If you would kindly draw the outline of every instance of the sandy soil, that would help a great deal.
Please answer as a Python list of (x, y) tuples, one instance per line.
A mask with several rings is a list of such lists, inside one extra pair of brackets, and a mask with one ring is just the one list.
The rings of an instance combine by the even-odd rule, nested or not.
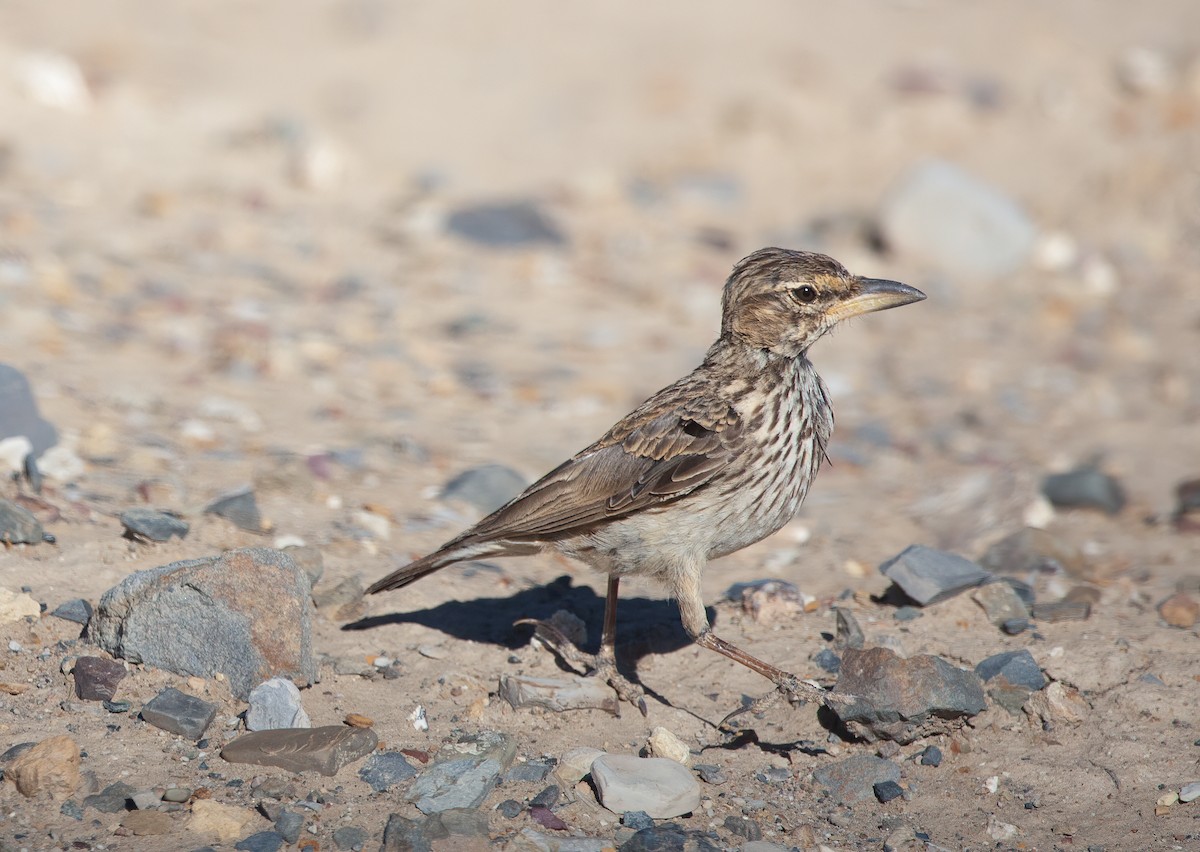
[[(1083, 690), (1090, 707), (1082, 722), (1047, 731), (992, 707), (953, 740), (939, 769), (904, 763), (908, 800), (837, 809), (806, 781), (812, 768), (872, 746), (830, 742), (811, 710), (774, 711), (756, 724), (761, 744), (703, 752), (732, 777), (687, 824), (739, 844), (720, 824), (747, 799), (766, 798), (765, 838), (790, 846), (812, 835), (834, 848), (873, 849), (902, 821), (948, 849), (1188, 849), (1200, 844), (1197, 803), (1155, 811), (1159, 796), (1200, 777), (1197, 632), (1164, 626), (1154, 604), (1200, 575), (1200, 539), (1164, 524), (1177, 482), (1200, 475), (1200, 6), (1186, 0), (1153, 4), (882, 2), (835, 9), (820, 3), (552, 3), (218, 2), (59, 4), (4, 1), (0, 11), (0, 358), (24, 371), (84, 470), (46, 488), (58, 544), (0, 551), (0, 583), (47, 602), (97, 597), (131, 571), (271, 540), (198, 515), (186, 541), (148, 547), (122, 540), (116, 513), (143, 502), (190, 513), (230, 488), (253, 482), (274, 533), (321, 546), (329, 583), (355, 574), (370, 582), (469, 524), (470, 509), (437, 501), (436, 488), (468, 466), (500, 461), (533, 478), (588, 443), (639, 400), (693, 367), (716, 333), (720, 284), (734, 260), (764, 244), (822, 248), (856, 271), (906, 280), (930, 293), (927, 303), (863, 320), (822, 342), (812, 355), (833, 391), (839, 425), (827, 467), (792, 527), (709, 568), (705, 588), (724, 636), (805, 676), (824, 676), (810, 659), (834, 627), (827, 603), (847, 589), (870, 639), (969, 665), (1003, 649), (1028, 648), (1051, 675)], [(514, 711), (491, 694), (502, 672), (555, 673), (555, 661), (506, 625), (565, 605), (542, 586), (566, 573), (575, 587), (564, 601), (598, 633), (602, 579), (548, 556), (442, 573), (398, 594), (370, 599), (368, 630), (317, 617), (316, 649), (342, 661), (383, 654), (403, 662), (398, 681), (334, 674), (303, 695), (314, 724), (364, 712), (389, 744), (428, 750), (459, 731), (506, 730), (529, 758), (581, 745), (633, 751), (661, 724), (698, 749), (716, 740), (711, 724), (767, 683), (688, 644), (659, 588), (628, 582), (621, 622), (625, 660), (654, 697), (649, 716)], [(915, 541), (976, 556), (1038, 509), (1039, 478), (1099, 454), (1131, 496), (1122, 513), (1059, 512), (1047, 528), (1087, 554), (1087, 580), (1102, 589), (1092, 617), (1006, 638), (964, 597), (936, 606), (915, 622), (895, 622), (874, 566)], [(1067, 237), (1079, 259), (1063, 265), (1048, 250), (1002, 281), (960, 280), (907, 255), (877, 252), (863, 230), (895, 179), (926, 156), (949, 159), (1019, 201), (1043, 234)], [(101, 783), (132, 777), (145, 786), (212, 784), (217, 799), (247, 800), (223, 782), (260, 773), (210, 760), (224, 780), (207, 779), (182, 744), (147, 726), (62, 707), (71, 681), (57, 671), (68, 623), (0, 629), (28, 650), (8, 656), (3, 677), (39, 687), (1, 701), (0, 746), (70, 731)], [(70, 821), (53, 803), (24, 801), (8, 788), (0, 836), (17, 848), (179, 849), (202, 845), (182, 829), (164, 838), (115, 837), (116, 817)], [(568, 238), (562, 246), (489, 250), (444, 233), (444, 216), (462, 203), (537, 198)], [(731, 583), (769, 576), (791, 580), (823, 603), (816, 611), (776, 625), (757, 624), (717, 599)], [(374, 796), (351, 770), (303, 785), (335, 792), (317, 839), (349, 822), (369, 829), (374, 849), (388, 813), (411, 809), (394, 796)], [(82, 70), (84, 89), (57, 98), (22, 71), (37, 50), (68, 56)], [(612, 837), (615, 817), (582, 801), (558, 812), (574, 830)], [(135, 704), (181, 679), (147, 669), (122, 686)], [(1141, 84), (1121, 83), (1128, 50), (1144, 46), (1153, 61)], [(773, 764), (794, 768), (794, 782), (768, 789), (754, 774)], [(214, 731), (244, 708), (210, 681), (207, 694), (224, 702)], [(363, 509), (388, 520), (386, 535), (363, 536)], [(302, 459), (343, 451), (320, 479)], [(991, 817), (1018, 829), (1007, 841), (987, 835)], [(405, 718), (421, 702), (431, 727), (421, 734)], [(485, 804), (536, 791), (504, 788)], [(497, 836), (523, 826), (492, 817)]]

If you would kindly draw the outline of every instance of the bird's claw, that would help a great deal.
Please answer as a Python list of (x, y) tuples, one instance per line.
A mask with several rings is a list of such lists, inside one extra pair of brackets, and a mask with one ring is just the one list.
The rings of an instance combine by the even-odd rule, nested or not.
[(811, 700), (822, 700), (827, 691), (815, 683), (802, 680), (794, 675), (786, 673), (776, 681), (776, 689), (757, 699), (748, 702), (726, 715), (717, 726), (719, 730), (729, 736), (737, 735), (738, 731), (729, 724), (732, 720), (745, 714), (757, 715), (766, 711), (779, 702), (781, 698), (786, 699), (790, 705), (799, 705)]
[(513, 624), (534, 626), (534, 636), (561, 660), (578, 673), (588, 677), (596, 677), (603, 680), (613, 688), (619, 699), (637, 707), (644, 718), (648, 713), (644, 690), (618, 672), (614, 660), (603, 654), (590, 654), (583, 652), (557, 627), (549, 623), (535, 619), (520, 619)]

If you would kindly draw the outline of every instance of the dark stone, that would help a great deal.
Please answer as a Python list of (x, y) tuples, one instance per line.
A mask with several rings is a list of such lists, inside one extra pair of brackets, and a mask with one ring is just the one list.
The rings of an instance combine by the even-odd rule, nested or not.
[(627, 811), (621, 817), (621, 823), (628, 828), (637, 831), (653, 827), (654, 823), (653, 819), (644, 811)]
[(315, 771), (331, 777), (344, 766), (372, 752), (378, 744), (378, 737), (372, 729), (336, 725), (311, 728), (274, 729), (246, 734), (232, 741), (222, 749), (221, 755), (227, 762), (279, 767), (290, 772)]
[(724, 784), (728, 781), (728, 777), (723, 768), (717, 765), (701, 764), (695, 764), (693, 769), (705, 783), (716, 785)]
[(544, 807), (552, 810), (558, 803), (561, 793), (560, 787), (552, 784), (547, 787), (537, 794), (530, 802), (530, 807)]
[(823, 670), (831, 674), (837, 674), (840, 669), (841, 659), (835, 652), (828, 648), (823, 648), (813, 656), (813, 661)]
[(878, 782), (873, 785), (873, 791), (875, 796), (879, 802), (884, 803), (888, 802), (903, 795), (903, 788), (896, 781), (888, 780), (882, 782)]
[(741, 837), (748, 841), (757, 841), (762, 839), (763, 835), (762, 828), (757, 822), (735, 815), (725, 817), (724, 824), (725, 829), (733, 834)]
[(524, 763), (518, 763), (508, 770), (504, 777), (504, 783), (525, 782), (531, 782), (536, 783), (544, 780), (554, 767), (553, 763), (546, 761), (531, 760)]
[(517, 472), (505, 466), (497, 464), (485, 464), (462, 472), (450, 480), (442, 489), (441, 498), (445, 500), (457, 500), (469, 503), (482, 513), (487, 514), (507, 503), (527, 486), (527, 480)]
[(893, 617), (896, 621), (903, 622), (914, 620), (923, 616), (923, 612), (917, 607), (905, 605), (897, 608), (893, 614)]
[(102, 596), (87, 634), (111, 655), (185, 675), (209, 677), (220, 671), (228, 678), (233, 695), (245, 700), (253, 687), (275, 676), (288, 677), (300, 687), (314, 682), (317, 672), (312, 652), (310, 587), (303, 573), (284, 553), (264, 547), (230, 551), (218, 556), (178, 562), (134, 573)]
[(925, 748), (921, 753), (920, 758), (920, 764), (926, 766), (939, 767), (943, 759), (943, 753), (938, 747), (931, 745)]
[(261, 831), (244, 838), (236, 843), (234, 849), (246, 852), (278, 852), (285, 842), (284, 837), (274, 831)]
[(137, 792), (135, 788), (123, 782), (116, 782), (103, 789), (100, 793), (88, 796), (84, 800), (82, 805), (86, 808), (91, 808), (104, 813), (118, 813), (134, 809), (130, 798)]
[(91, 656), (84, 656), (76, 659), (72, 673), (77, 697), (83, 700), (100, 701), (112, 701), (119, 683), (128, 675), (122, 663), (107, 658)]
[(498, 783), (502, 764), (492, 757), (478, 756), (457, 759), (438, 763), (422, 771), (406, 796), (424, 813), (431, 814), (450, 809), (469, 809), (478, 807)]
[(1020, 649), (990, 656), (976, 665), (975, 672), (984, 682), (989, 682), (998, 676), (1004, 676), (1011, 684), (1024, 686), (1032, 690), (1039, 690), (1045, 686), (1046, 680), (1040, 668), (1028, 650)]
[(199, 739), (212, 721), (218, 709), (217, 705), (168, 687), (144, 705), (140, 714), (143, 720), (161, 729), (195, 740)]
[(84, 816), (83, 810), (79, 803), (72, 799), (67, 799), (61, 806), (59, 811), (61, 815), (66, 816), (77, 821), (81, 821)]
[(93, 613), (93, 607), (89, 602), (83, 599), (72, 599), (62, 603), (50, 614), (55, 617), (82, 625), (87, 625)]
[(1008, 635), (1018, 635), (1031, 627), (1031, 623), (1028, 619), (1022, 618), (1015, 618), (1004, 621), (1000, 626), (1002, 631)]
[(40, 416), (36, 402), (27, 379), (18, 369), (6, 364), (0, 364), (0, 439), (25, 436), (32, 447), (32, 454), (36, 457), (57, 443), (57, 434), (54, 426)]
[(1094, 508), (1102, 510), (1111, 515), (1117, 513), (1124, 507), (1126, 500), (1123, 488), (1117, 480), (1097, 468), (1093, 462), (1070, 471), (1047, 476), (1042, 483), (1042, 492), (1054, 506), (1066, 508)]
[(674, 823), (661, 824), (640, 830), (619, 847), (619, 852), (722, 852), (716, 837), (706, 832), (685, 829)]
[(524, 806), (519, 802), (512, 799), (508, 799), (499, 803), (496, 808), (502, 815), (509, 819), (515, 818), (524, 810)]
[(877, 784), (888, 781), (897, 782), (902, 778), (900, 768), (893, 762), (871, 755), (857, 755), (819, 768), (813, 772), (813, 779), (827, 790), (830, 796), (836, 803), (850, 805), (871, 800), (875, 796), (874, 789)]
[(420, 823), (397, 814), (390, 814), (384, 830), (381, 852), (433, 852), (432, 844), (422, 833)]
[(494, 248), (512, 248), (534, 246), (560, 246), (566, 244), (566, 238), (555, 222), (547, 215), (534, 200), (519, 200), (515, 201), (483, 203), (461, 207), (451, 212), (446, 221), (447, 232), (477, 244)]
[(246, 489), (219, 497), (203, 509), (205, 514), (211, 514), (229, 520), (241, 529), (255, 533), (263, 532), (261, 512), (258, 507), (255, 494), (252, 489)]
[(3, 754), (0, 754), (0, 766), (8, 763), (14, 760), (37, 745), (37, 741), (28, 741), (15, 744), (7, 749)]
[(940, 658), (924, 654), (903, 660), (889, 649), (879, 647), (860, 651), (849, 649), (844, 654), (839, 680), (828, 697), (827, 704), (851, 733), (873, 742), (879, 739), (890, 739), (902, 744), (909, 743), (920, 737), (949, 730), (951, 722), (978, 714), (986, 705), (982, 684), (976, 673), (959, 669)]
[(359, 852), (364, 849), (368, 838), (367, 832), (362, 828), (355, 826), (344, 826), (335, 830), (332, 835), (335, 847), (343, 852)]
[(373, 754), (359, 771), (359, 777), (371, 786), (375, 792), (384, 792), (399, 783), (417, 776), (417, 771), (400, 752), (389, 751)]
[(124, 700), (110, 700), (102, 702), (102, 706), (109, 712), (115, 714), (128, 713), (132, 708), (131, 702)]
[(835, 609), (836, 621), (835, 646), (843, 650), (847, 648), (861, 649), (866, 641), (862, 630), (853, 614), (840, 607)]
[(977, 586), (990, 578), (990, 574), (971, 561), (958, 555), (918, 545), (912, 545), (880, 566), (880, 572), (895, 583), (905, 595), (921, 606), (926, 606), (949, 598), (969, 588)]
[(303, 828), (305, 820), (302, 814), (284, 809), (282, 809), (273, 821), (275, 830), (282, 836), (287, 843), (292, 844), (296, 843)]
[(174, 537), (185, 538), (189, 530), (189, 526), (186, 522), (174, 515), (168, 513), (146, 508), (132, 508), (121, 514), (120, 520), (125, 529), (126, 537), (138, 540), (156, 542), (165, 542)]
[(45, 534), (42, 526), (33, 514), (26, 509), (16, 504), (6, 500), (0, 499), (0, 544), (38, 544), (43, 542)]

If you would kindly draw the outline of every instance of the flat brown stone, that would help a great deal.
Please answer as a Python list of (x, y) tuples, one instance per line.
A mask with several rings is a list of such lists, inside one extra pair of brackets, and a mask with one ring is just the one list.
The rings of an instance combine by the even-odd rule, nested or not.
[(231, 742), (221, 751), (222, 758), (229, 762), (279, 767), (292, 772), (315, 771), (331, 777), (344, 766), (372, 752), (378, 746), (378, 738), (372, 729), (341, 726), (322, 726), (324, 727), (277, 729), (250, 733)]
[(174, 827), (174, 822), (170, 815), (162, 811), (148, 810), (140, 810), (128, 813), (121, 819), (121, 826), (137, 836), (160, 835), (169, 833)]

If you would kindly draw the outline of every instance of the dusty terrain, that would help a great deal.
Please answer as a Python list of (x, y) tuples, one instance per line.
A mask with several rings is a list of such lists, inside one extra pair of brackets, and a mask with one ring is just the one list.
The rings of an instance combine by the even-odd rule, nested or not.
[[(829, 603), (844, 592), (870, 640), (970, 666), (999, 651), (1027, 647), (1049, 675), (1084, 692), (1085, 718), (1046, 729), (992, 706), (942, 747), (948, 758), (936, 769), (904, 761), (906, 798), (845, 808), (823, 801), (808, 775), (824, 762), (877, 747), (830, 740), (811, 709), (776, 710), (754, 723), (760, 743), (720, 749), (712, 724), (767, 682), (686, 642), (672, 606), (652, 584), (627, 582), (619, 631), (623, 661), (652, 695), (649, 715), (515, 710), (493, 696), (501, 673), (559, 670), (511, 621), (570, 608), (599, 635), (603, 579), (550, 556), (442, 572), (399, 593), (371, 598), (359, 630), (317, 614), (315, 648), (330, 659), (303, 702), (315, 725), (365, 713), (388, 745), (430, 750), (461, 731), (504, 730), (529, 759), (583, 745), (635, 753), (654, 726), (666, 726), (731, 778), (704, 791), (713, 806), (679, 822), (739, 847), (722, 822), (753, 798), (766, 841), (871, 850), (903, 823), (944, 849), (1200, 849), (1200, 802), (1159, 808), (1159, 797), (1200, 778), (1200, 693), (1197, 631), (1165, 626), (1155, 604), (1200, 576), (1200, 537), (1169, 524), (1176, 484), (1200, 475), (1200, 9), (1196, 4), (875, 2), (839, 9), (816, 3), (552, 3), (218, 2), (58, 4), (0, 0), (0, 358), (21, 370), (82, 468), (45, 484), (43, 519), (58, 543), (0, 550), (0, 584), (48, 604), (98, 597), (130, 572), (236, 547), (298, 539), (323, 549), (326, 584), (356, 575), (368, 583), (451, 536), (476, 517), (468, 505), (437, 500), (439, 486), (470, 466), (502, 462), (532, 479), (586, 444), (647, 395), (692, 368), (715, 335), (723, 277), (736, 259), (766, 243), (823, 249), (857, 272), (900, 279), (926, 290), (928, 302), (856, 321), (813, 349), (839, 415), (830, 459), (793, 526), (708, 568), (705, 590), (721, 634), (767, 660), (831, 683), (811, 659), (834, 630)], [(58, 664), (78, 626), (49, 618), (0, 628), (23, 651), (7, 653), (0, 679), (34, 687), (0, 699), (0, 747), (69, 731), (98, 781), (213, 788), (214, 798), (254, 804), (231, 780), (264, 774), (211, 756), (202, 771), (190, 745), (130, 718), (80, 709)], [(1032, 518), (1087, 555), (1083, 580), (1101, 590), (1091, 617), (1004, 636), (965, 595), (899, 623), (875, 566), (916, 541), (975, 557)], [(869, 225), (897, 177), (930, 156), (951, 161), (1021, 204), (1040, 232), (1039, 247), (1017, 272), (992, 279), (955, 276), (924, 259), (880, 248)], [(25, 799), (3, 790), (2, 848), (188, 849), (204, 845), (182, 826), (161, 837), (119, 836), (115, 814), (68, 819), (55, 802)], [(510, 248), (491, 248), (449, 233), (446, 216), (462, 205), (508, 199), (536, 200), (562, 239)], [(317, 840), (344, 823), (365, 827), (376, 849), (388, 813), (412, 811), (398, 794), (374, 795), (349, 767), (334, 778), (306, 777), (300, 787), (329, 793)], [(1039, 480), (1097, 455), (1130, 496), (1122, 512), (1045, 511)], [(813, 612), (765, 626), (718, 599), (731, 583), (769, 577), (788, 579), (821, 603)], [(151, 546), (122, 539), (118, 512), (145, 503), (187, 513), (193, 529), (185, 540)], [(257, 536), (196, 512), (218, 494), (252, 483), (273, 531)], [(82, 73), (81, 88), (49, 91), (21, 68), (39, 50), (69, 58)], [(613, 838), (618, 817), (584, 800), (556, 811), (574, 831)], [(401, 661), (398, 680), (339, 674), (335, 663), (382, 655)], [(139, 668), (121, 687), (136, 706), (181, 677)], [(206, 696), (223, 703), (212, 737), (245, 708), (209, 681)], [(768, 766), (794, 770), (782, 787), (755, 779)], [(539, 792), (503, 787), (482, 807)], [(1018, 829), (1001, 842), (988, 835), (989, 819)], [(415, 731), (407, 715), (424, 704), (430, 730)], [(492, 816), (498, 838), (526, 824)], [(1062, 578), (1047, 578), (1038, 592), (1065, 592)], [(542, 587), (566, 573), (574, 590)]]

